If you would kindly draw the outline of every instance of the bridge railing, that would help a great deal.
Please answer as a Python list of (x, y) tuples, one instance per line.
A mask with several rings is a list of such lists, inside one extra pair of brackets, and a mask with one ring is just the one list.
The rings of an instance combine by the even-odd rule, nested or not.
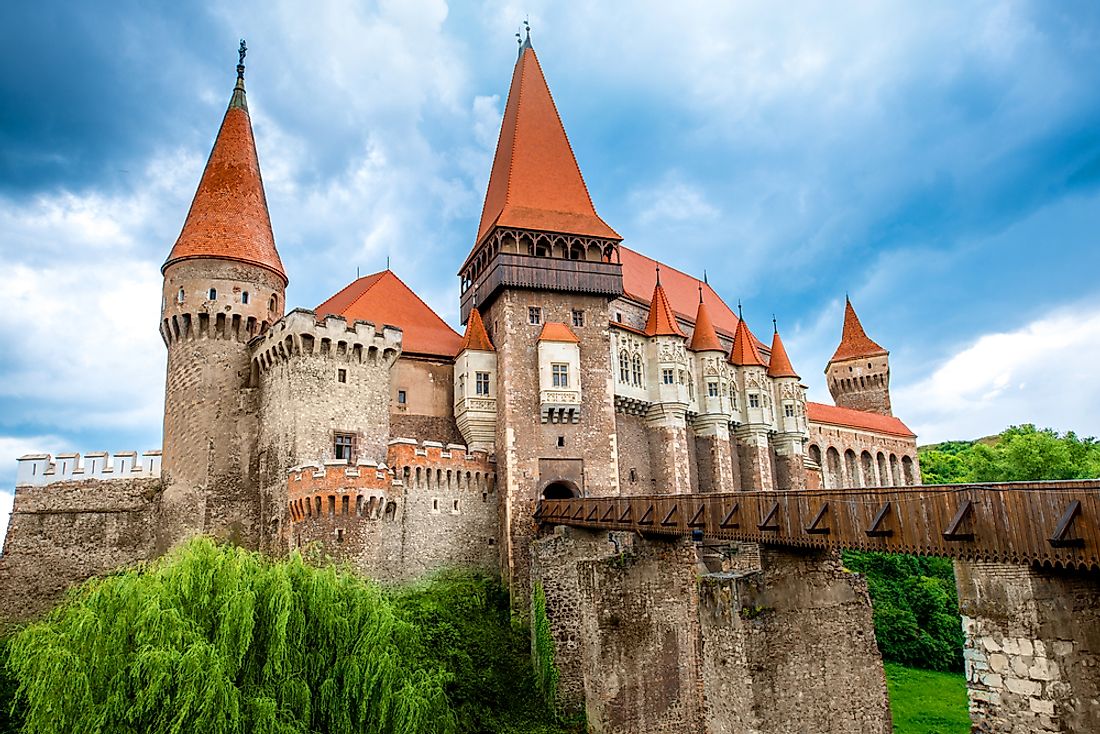
[(661, 535), (676, 535), (807, 548), (844, 548), (945, 557), (963, 560), (1032, 563), (1064, 568), (1100, 568), (1100, 480), (799, 491), (597, 497), (540, 501), (535, 517), (542, 525), (567, 525)]

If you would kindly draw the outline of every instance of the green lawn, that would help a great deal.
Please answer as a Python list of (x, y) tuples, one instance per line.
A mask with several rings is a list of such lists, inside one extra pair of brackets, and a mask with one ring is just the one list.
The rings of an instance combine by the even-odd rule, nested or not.
[(960, 674), (938, 672), (909, 668), (899, 665), (887, 663), (885, 667), (892, 711), (895, 734), (969, 734), (971, 730), (968, 709), (965, 677)]

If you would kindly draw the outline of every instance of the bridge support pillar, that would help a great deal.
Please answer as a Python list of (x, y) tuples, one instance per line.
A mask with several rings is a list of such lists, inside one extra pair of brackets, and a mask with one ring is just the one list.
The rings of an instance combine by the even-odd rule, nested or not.
[(874, 639), (871, 604), (864, 580), (843, 570), (836, 553), (792, 551), (761, 546), (759, 572), (705, 575), (700, 585), (699, 615), (702, 657), (702, 682), (705, 699), (705, 731), (710, 734), (809, 732), (889, 734), (892, 726), (883, 667)]
[[(696, 579), (698, 574), (695, 548), (687, 540), (647, 539), (624, 533), (596, 533), (558, 527), (553, 535), (533, 543), (533, 587), (544, 591), (547, 622), (554, 641), (554, 661), (558, 675), (556, 705), (563, 714), (585, 711), (590, 732), (597, 734), (646, 734), (652, 732), (703, 733), (700, 691)], [(537, 638), (540, 619), (533, 619)]]
[(967, 675), (971, 717), (975, 731), (984, 734), (1014, 734), (1018, 732), (1060, 732), (1078, 734), (1100, 731), (1100, 575), (1095, 572), (1043, 570), (1029, 565), (958, 561), (955, 568), (965, 636), (964, 659)]

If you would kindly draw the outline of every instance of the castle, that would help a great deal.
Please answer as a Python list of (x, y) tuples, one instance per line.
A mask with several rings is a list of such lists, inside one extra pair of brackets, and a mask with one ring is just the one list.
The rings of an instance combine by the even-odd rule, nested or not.
[(463, 335), (452, 329), (390, 270), (358, 278), (316, 308), (286, 310), (287, 275), (275, 245), (246, 101), (243, 53), (232, 95), (182, 231), (164, 263), (160, 332), (168, 351), (162, 452), (21, 457), (14, 508), (0, 564), (0, 608), (9, 618), (30, 615), (84, 577), (158, 555), (192, 534), (205, 533), (272, 554), (312, 544), (375, 578), (400, 581), (448, 564), (497, 569), (522, 600), (529, 582), (535, 506), (540, 498), (908, 485), (920, 483), (914, 434), (891, 413), (888, 352), (868, 337), (849, 301), (839, 346), (825, 370), (835, 405), (810, 402), (777, 329), (762, 342), (707, 283), (630, 249), (596, 212), (529, 37), (518, 53), (476, 238), (460, 269)]

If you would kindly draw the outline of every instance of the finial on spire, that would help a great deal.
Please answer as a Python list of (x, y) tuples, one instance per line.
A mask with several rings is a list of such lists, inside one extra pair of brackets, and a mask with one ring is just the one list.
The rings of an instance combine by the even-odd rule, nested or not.
[(743, 321), (743, 319), (742, 304), (740, 299), (738, 299), (738, 317), (739, 321)]
[(777, 322), (777, 320), (775, 315), (773, 312), (773, 319), (772, 317), (773, 325), (773, 333), (778, 333)]
[(704, 275), (703, 282), (704, 284), (709, 285), (708, 279), (707, 277), (707, 273), (706, 269), (704, 269), (703, 274)]
[(239, 55), (239, 61), (237, 67), (238, 78), (243, 80), (244, 72), (245, 68), (244, 61), (247, 51), (246, 40), (241, 39), (238, 51)]
[(660, 274), (660, 264), (656, 262), (655, 266), (656, 274), (656, 285), (659, 286), (661, 285)]
[(528, 48), (533, 48), (531, 43), (530, 34), (531, 29), (528, 17), (523, 23), (525, 34), (523, 37), (520, 32), (515, 33), (519, 47), (519, 56), (522, 56), (524, 50)]
[(698, 287), (699, 293), (699, 303), (702, 304), (703, 302), (703, 289), (701, 283)]

